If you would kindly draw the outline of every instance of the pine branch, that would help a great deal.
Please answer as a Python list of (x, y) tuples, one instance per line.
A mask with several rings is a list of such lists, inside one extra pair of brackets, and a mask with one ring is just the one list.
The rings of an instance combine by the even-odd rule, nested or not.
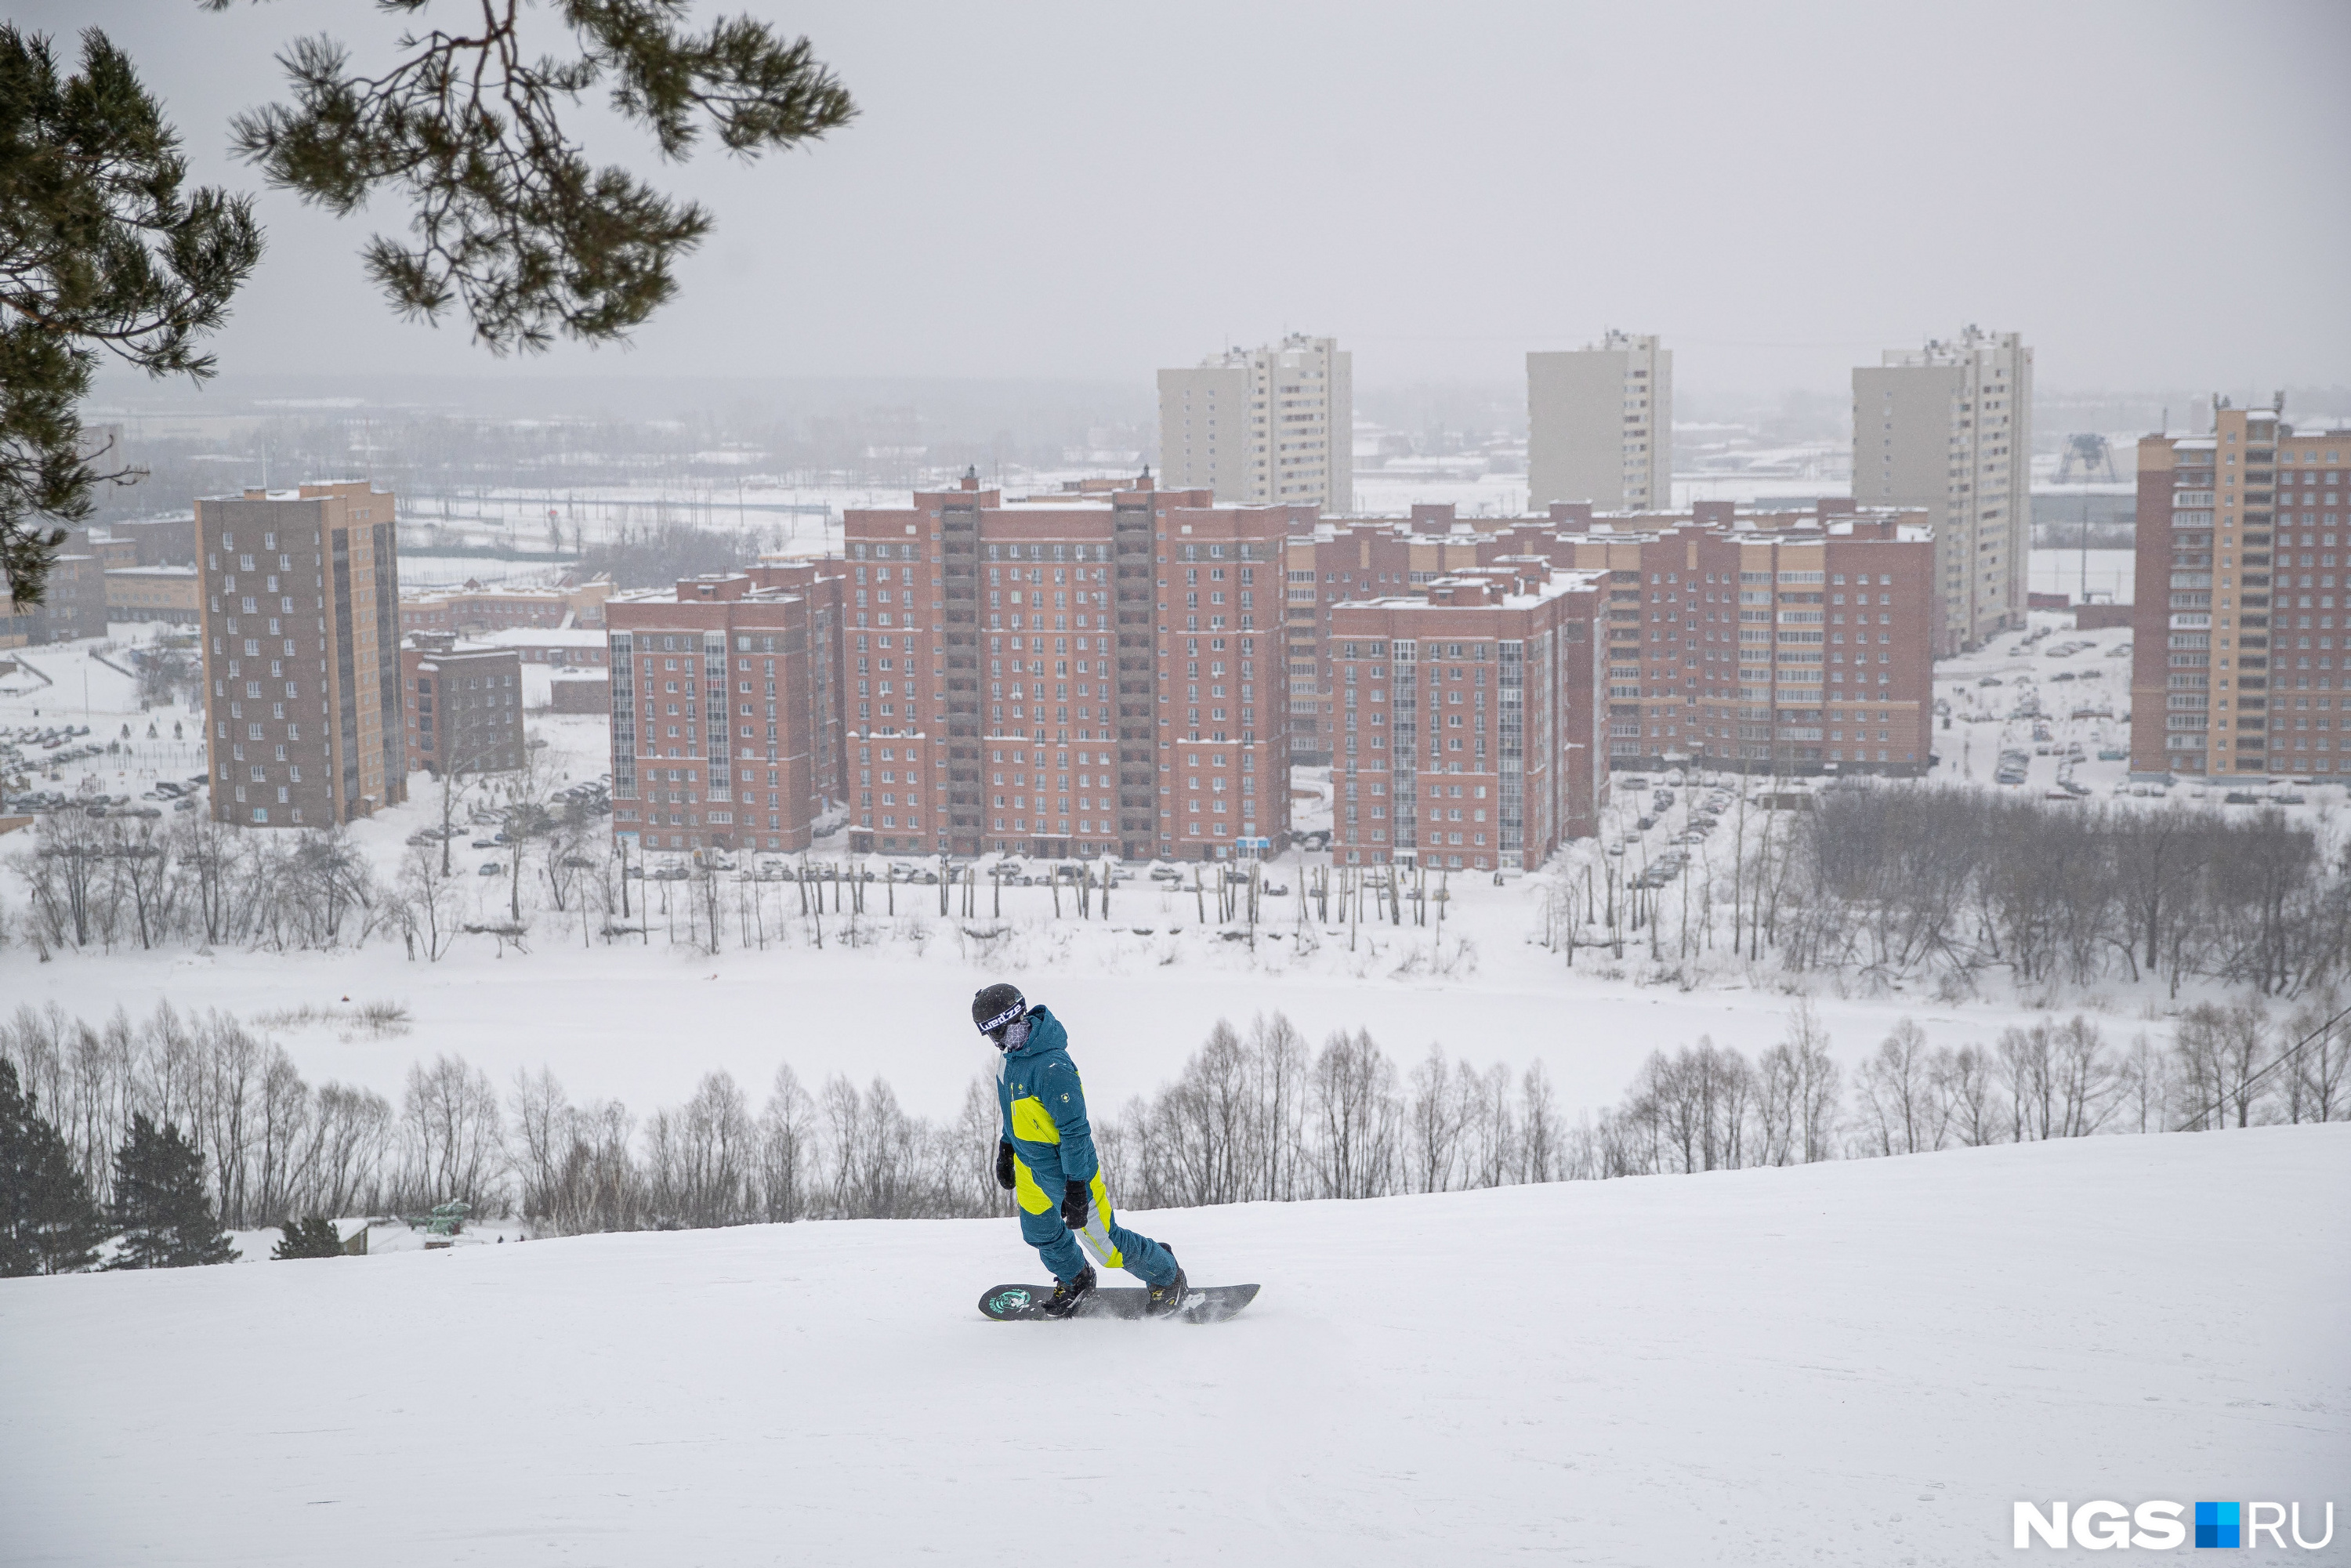
[[(705, 35), (687, 30), (684, 0), (555, 0), (580, 51), (569, 58), (526, 57), (520, 37), (520, 0), (479, 0), (478, 28), (405, 34), (397, 44), (402, 57), (378, 76), (357, 75), (344, 48), (326, 37), (300, 39), (280, 57), (293, 99), (235, 118), (232, 144), (273, 183), (342, 217), (386, 188), (401, 193), (411, 217), (409, 240), (373, 235), (362, 253), (367, 272), (402, 316), (432, 323), (462, 308), (478, 341), (496, 354), (544, 350), (559, 336), (590, 343), (621, 340), (676, 294), (675, 265), (703, 241), (714, 220), (699, 204), (669, 197), (619, 166), (594, 167), (563, 125), (562, 111), (601, 82), (621, 115), (650, 131), (664, 159), (689, 157), (706, 120), (728, 152), (747, 159), (820, 138), (855, 117), (855, 104), (805, 38), (786, 41), (766, 22), (721, 17)], [(421, 13), (430, 0), (381, 0), (387, 9)]]

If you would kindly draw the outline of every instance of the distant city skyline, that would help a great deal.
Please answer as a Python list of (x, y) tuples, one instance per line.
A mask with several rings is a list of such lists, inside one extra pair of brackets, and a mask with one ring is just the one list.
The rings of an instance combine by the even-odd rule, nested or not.
[[(818, 2), (778, 12), (852, 88), (862, 119), (810, 152), (745, 166), (715, 151), (664, 167), (598, 102), (578, 113), (591, 151), (712, 207), (716, 231), (632, 349), (501, 362), (468, 346), (461, 321), (432, 329), (397, 320), (361, 276), (360, 247), (403, 218), (386, 207), (342, 223), (263, 191), (269, 253), (217, 345), (225, 371), (286, 372), (316, 362), (320, 343), (381, 371), (455, 375), (1059, 377), (1137, 383), (1211, 347), (1328, 333), (1353, 349), (1359, 389), (1440, 381), (1508, 383), (1526, 352), (1573, 348), (1626, 322), (1671, 341), (1684, 395), (1780, 388), (1835, 393), (1882, 349), (1994, 320), (2032, 341), (2051, 388), (2256, 387), (2339, 382), (2351, 361), (2351, 317), (2327, 307), (2351, 215), (2323, 194), (2351, 183), (2351, 108), (2332, 75), (2351, 49), (2351, 12), (2340, 6), (1979, 5), (1936, 15), (1822, 6), (1806, 15), (1497, 6), (1466, 14), (1358, 12), (1344, 29), (1318, 16), (1202, 4), (1170, 17), (1043, 5), (1000, 13), (938, 8), (910, 29), (904, 12)], [(183, 135), (195, 179), (259, 189), (225, 152), (229, 115), (285, 96), (272, 55), (322, 26), (369, 61), (398, 25), (360, 5), (318, 10), (32, 0), (14, 17), (63, 43), (94, 25), (123, 44)], [(2168, 306), (2198, 264), (2176, 228), (2184, 193), (2220, 190), (2257, 224), (2264, 286), (2185, 319)], [(2000, 210), (2001, 244), (1959, 243), (1952, 214)], [(1111, 244), (1105, 208), (1149, 225), (1148, 244)], [(943, 270), (938, 238), (975, 235)], [(1638, 124), (1638, 157), (1604, 155)], [(1284, 84), (1265, 95), (1253, 59)]]

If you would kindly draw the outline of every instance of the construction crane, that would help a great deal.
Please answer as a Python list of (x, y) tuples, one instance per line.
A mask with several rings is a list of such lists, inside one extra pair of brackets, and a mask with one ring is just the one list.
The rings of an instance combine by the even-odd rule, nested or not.
[(2088, 433), (2071, 434), (2061, 456), (2055, 482), (2061, 484), (2074, 482), (2114, 482), (2117, 479), (2108, 442), (2104, 434)]

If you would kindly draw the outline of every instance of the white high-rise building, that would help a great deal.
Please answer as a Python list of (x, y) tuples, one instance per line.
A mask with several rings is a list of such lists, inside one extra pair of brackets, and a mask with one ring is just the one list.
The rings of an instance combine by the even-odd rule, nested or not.
[(1671, 507), (1672, 354), (1656, 335), (1632, 335), (1610, 329), (1601, 342), (1578, 350), (1527, 353), (1530, 507), (1539, 509), (1555, 501), (1590, 502), (1600, 511), (1665, 510)]
[(1864, 506), (1924, 508), (1937, 542), (1936, 589), (1943, 602), (1940, 655), (1973, 648), (1999, 632), (2025, 624), (2030, 546), (2032, 358), (2018, 333), (1985, 333), (1970, 326), (1953, 341), (1930, 341), (1923, 349), (1886, 350), (1881, 365), (1854, 370), (1854, 498)]
[(1237, 348), (1193, 367), (1158, 371), (1162, 488), (1211, 488), (1219, 505), (1314, 504), (1329, 514), (1352, 511), (1352, 356), (1330, 339), (1291, 335), (1278, 344), (1249, 350)]

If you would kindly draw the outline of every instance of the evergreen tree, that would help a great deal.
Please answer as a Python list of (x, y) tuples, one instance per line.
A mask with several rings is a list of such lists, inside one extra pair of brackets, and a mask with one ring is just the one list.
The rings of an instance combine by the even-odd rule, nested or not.
[(14, 1063), (0, 1058), (0, 1277), (74, 1271), (89, 1268), (95, 1260), (95, 1248), (108, 1234), (103, 1219), (56, 1127), (38, 1114), (37, 1096), (22, 1090)]
[(333, 1221), (321, 1216), (299, 1219), (288, 1218), (282, 1223), (282, 1237), (270, 1252), (272, 1260), (339, 1257), (343, 1255), (343, 1248)]
[(172, 1268), (229, 1262), (238, 1255), (218, 1228), (205, 1182), (201, 1154), (168, 1121), (159, 1132), (147, 1114), (135, 1113), (131, 1133), (116, 1154), (112, 1220), (121, 1235), (120, 1251), (106, 1265), (110, 1269)]
[(102, 352), (156, 375), (211, 376), (214, 361), (196, 344), (225, 321), (228, 300), (257, 264), (262, 242), (247, 200), (210, 188), (187, 189), (178, 138), (121, 52), (95, 28), (83, 34), (80, 74), (61, 73), (47, 38), (0, 25), (0, 601), (41, 603), (47, 573), (65, 535), (55, 524), (88, 518), (97, 484), (137, 477), (113, 453), (87, 451), (78, 410)]

